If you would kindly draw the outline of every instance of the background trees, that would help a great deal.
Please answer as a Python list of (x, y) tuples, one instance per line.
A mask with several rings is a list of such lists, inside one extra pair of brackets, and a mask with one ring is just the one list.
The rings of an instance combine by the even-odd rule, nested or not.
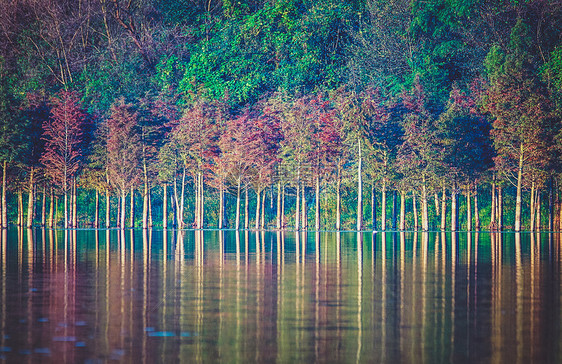
[[(112, 203), (119, 199), (119, 222), (125, 217), (124, 195), (130, 194), (132, 222), (149, 228), (153, 210), (167, 226), (169, 204), (180, 227), (193, 217), (193, 227), (241, 225), (242, 214), (249, 225), (250, 205), (256, 210), (254, 227), (292, 225), (299, 228), (307, 227), (309, 206), (314, 192), (315, 227), (362, 228), (370, 217), (373, 227), (388, 228), (387, 212), (392, 210), (393, 223), (399, 214), (388, 196), (401, 192), (401, 227), (429, 229), (431, 225), (456, 229), (496, 223), (500, 204), (509, 220), (507, 226), (518, 230), (545, 225), (541, 213), (548, 188), (549, 227), (562, 210), (560, 157), (562, 8), (559, 2), (531, 1), (456, 1), (356, 0), (352, 1), (256, 0), (241, 1), (93, 0), (16, 0), (0, 4), (0, 160), (3, 172), (2, 226), (15, 219), (15, 207), (20, 205), (18, 219), (33, 225), (38, 177), (45, 171), (45, 191), (56, 185), (61, 193), (71, 191), (72, 207), (80, 198), (84, 216), (93, 216), (93, 225), (110, 224)], [(54, 142), (63, 135), (47, 128), (40, 139), (34, 127), (39, 121), (47, 126), (64, 119), (92, 120), (91, 130), (79, 131), (69, 154)], [(136, 214), (135, 191), (142, 190), (142, 214)], [(105, 193), (105, 217), (99, 215), (99, 192)], [(45, 102), (32, 104), (29, 95), (41, 95)], [(227, 193), (236, 195), (236, 207), (229, 207)], [(75, 207), (65, 223), (75, 227)], [(23, 210), (23, 194), (28, 193), (27, 214)], [(67, 153), (69, 157), (61, 162), (55, 156)], [(173, 204), (167, 200), (170, 185)]]

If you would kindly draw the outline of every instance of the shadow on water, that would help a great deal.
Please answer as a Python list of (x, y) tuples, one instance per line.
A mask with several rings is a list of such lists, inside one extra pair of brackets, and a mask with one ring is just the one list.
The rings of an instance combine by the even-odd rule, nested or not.
[(14, 362), (19, 360), (70, 362), (119, 360), (131, 362), (274, 362), (525, 362), (559, 362), (562, 358), (561, 336), (560, 235), (552, 233), (439, 233), (391, 232), (387, 233), (243, 231), (41, 230), (1, 230), (0, 255), (0, 360)]

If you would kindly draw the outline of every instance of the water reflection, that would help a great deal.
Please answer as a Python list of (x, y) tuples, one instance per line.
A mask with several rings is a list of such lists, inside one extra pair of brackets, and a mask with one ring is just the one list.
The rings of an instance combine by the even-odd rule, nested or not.
[(308, 362), (319, 361), (342, 362), (556, 362), (561, 360), (560, 239), (559, 234), (453, 233), (387, 233), (379, 234), (280, 232), (68, 230), (64, 231), (19, 229), (0, 232), (0, 360), (76, 362), (89, 360), (139, 362)]

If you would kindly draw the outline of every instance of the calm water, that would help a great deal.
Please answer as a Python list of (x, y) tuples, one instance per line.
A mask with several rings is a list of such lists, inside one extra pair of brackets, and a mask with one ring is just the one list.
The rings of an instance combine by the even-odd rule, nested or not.
[(560, 234), (393, 233), (379, 234), (333, 233), (308, 234), (204, 231), (176, 233), (129, 231), (9, 231), (2, 234), (0, 269), (0, 362), (105, 362), (113, 360), (135, 363), (175, 362), (355, 362), (434, 363), (443, 362), (554, 363), (562, 361), (561, 270)]

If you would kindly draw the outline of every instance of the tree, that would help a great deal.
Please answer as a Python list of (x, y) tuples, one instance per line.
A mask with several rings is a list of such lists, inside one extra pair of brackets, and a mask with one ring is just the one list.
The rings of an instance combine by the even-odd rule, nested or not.
[(82, 158), (82, 152), (81, 147), (83, 132), (83, 125), (86, 115), (82, 107), (78, 93), (69, 91), (61, 91), (52, 100), (52, 117), (43, 123), (43, 137), (45, 141), (45, 152), (41, 157), (41, 161), (45, 167), (45, 173), (60, 189), (64, 196), (64, 227), (69, 228), (68, 203), (68, 193), (81, 166)]
[(122, 97), (114, 102), (110, 111), (110, 116), (107, 122), (108, 135), (107, 136), (107, 152), (108, 174), (110, 183), (117, 188), (120, 193), (121, 210), (120, 222), (119, 226), (122, 230), (125, 226), (125, 200), (127, 193), (137, 181), (139, 177), (139, 166), (141, 150), (139, 133), (138, 132), (138, 114), (132, 108), (132, 104), (127, 104)]

